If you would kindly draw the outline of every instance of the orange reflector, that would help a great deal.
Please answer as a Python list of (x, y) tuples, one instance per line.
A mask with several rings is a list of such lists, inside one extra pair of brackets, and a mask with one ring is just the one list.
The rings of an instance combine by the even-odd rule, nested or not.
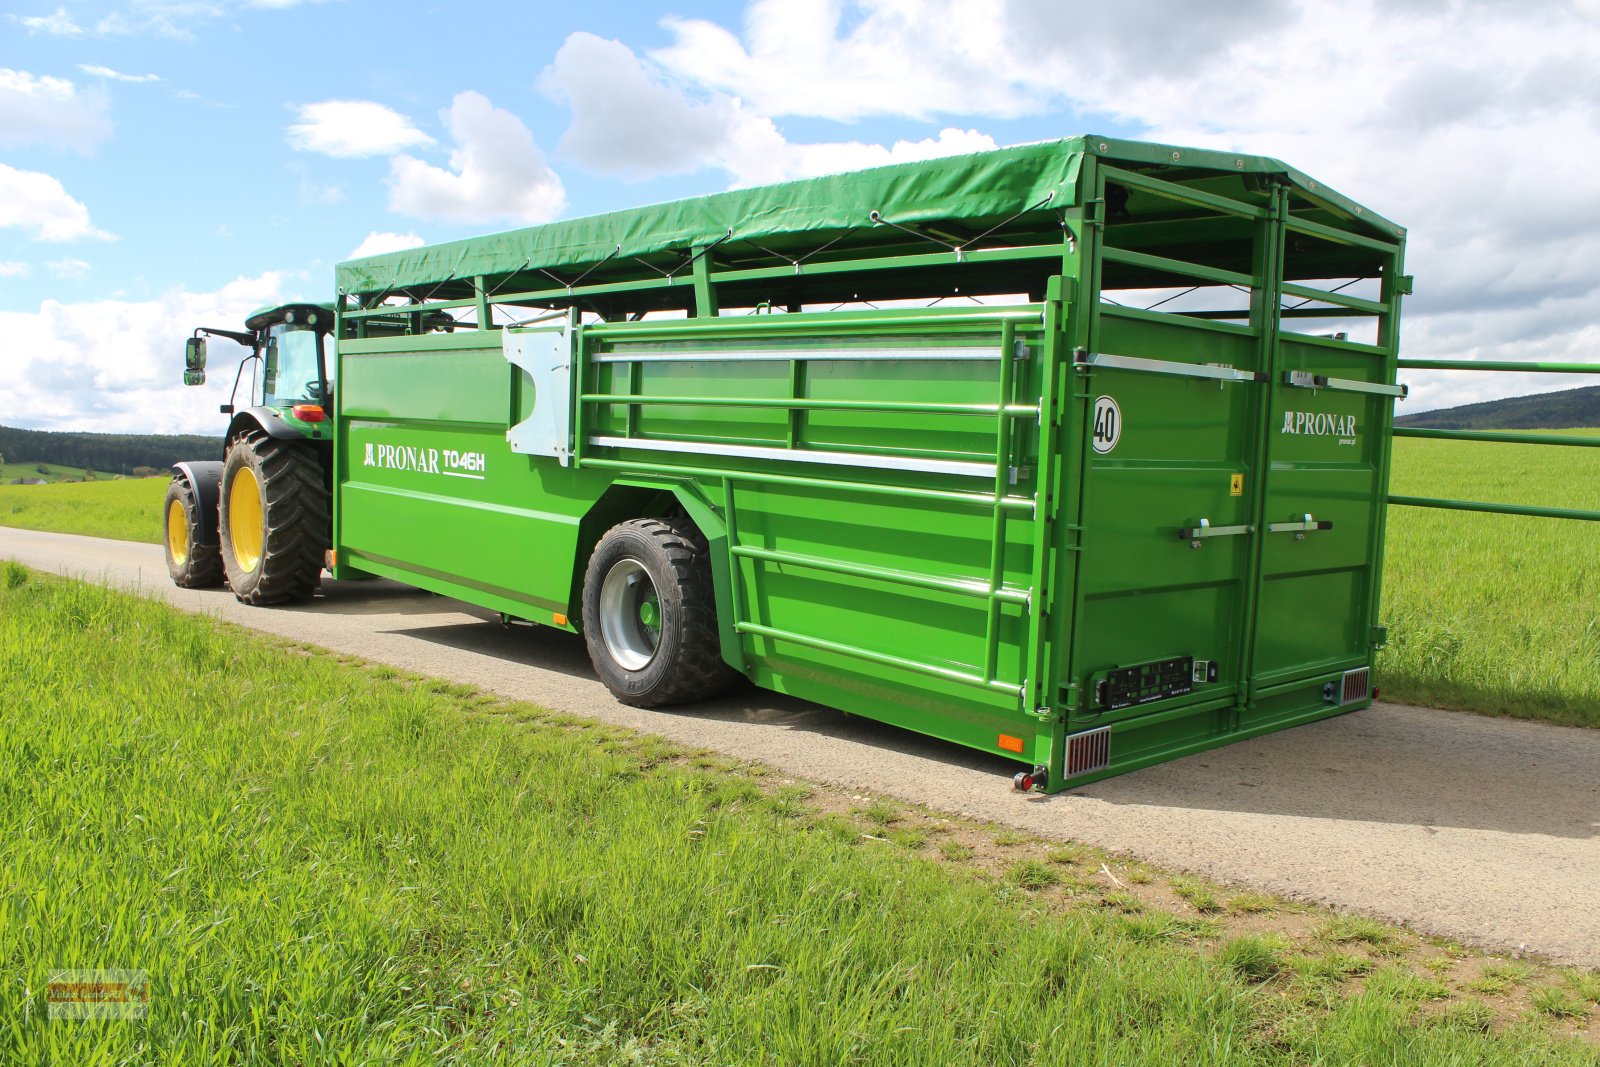
[(998, 738), (998, 747), (1004, 750), (1019, 753), (1023, 752), (1024, 746), (1023, 739), (1005, 734), (1000, 734)]
[(568, 618), (565, 614), (555, 613), (553, 615), (553, 621), (556, 626), (566, 626), (568, 623)]
[(311, 404), (297, 404), (291, 408), (294, 417), (304, 422), (315, 423), (326, 421), (326, 414), (323, 406)]

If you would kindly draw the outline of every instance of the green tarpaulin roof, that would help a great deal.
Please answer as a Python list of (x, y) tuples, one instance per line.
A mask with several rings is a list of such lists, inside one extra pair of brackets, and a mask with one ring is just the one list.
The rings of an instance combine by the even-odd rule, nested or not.
[(1033, 207), (1070, 204), (1083, 151), (1114, 161), (1180, 165), (1237, 173), (1275, 174), (1360, 219), (1377, 234), (1393, 239), (1398, 228), (1274, 159), (1088, 136), (1081, 136), (725, 192), (368, 257), (338, 264), (335, 281), (341, 293), (370, 293), (543, 268), (554, 270), (593, 264), (612, 256), (629, 257), (706, 245), (723, 239), (755, 242), (771, 248), (809, 250), (841, 231), (872, 225), (871, 213), (879, 210), (888, 221), (908, 224), (935, 220), (1004, 218)]

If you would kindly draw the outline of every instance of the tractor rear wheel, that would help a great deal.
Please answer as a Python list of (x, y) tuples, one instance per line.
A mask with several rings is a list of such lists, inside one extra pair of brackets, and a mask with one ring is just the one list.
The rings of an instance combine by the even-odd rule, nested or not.
[(329, 540), (329, 502), (320, 461), (314, 449), (300, 442), (275, 439), (258, 430), (237, 437), (224, 462), (219, 511), (222, 557), (229, 585), (239, 600), (256, 606), (309, 598), (317, 589)]
[(222, 584), (224, 575), (219, 545), (205, 543), (204, 523), (195, 489), (186, 477), (178, 476), (171, 480), (163, 505), (164, 541), (167, 564), (174, 583), (183, 588), (208, 588)]
[(724, 691), (736, 674), (722, 659), (707, 545), (699, 530), (686, 518), (634, 519), (611, 528), (599, 541), (587, 566), (583, 595), (583, 627), (590, 657), (600, 678), (616, 698), (626, 704), (645, 707), (707, 699)]

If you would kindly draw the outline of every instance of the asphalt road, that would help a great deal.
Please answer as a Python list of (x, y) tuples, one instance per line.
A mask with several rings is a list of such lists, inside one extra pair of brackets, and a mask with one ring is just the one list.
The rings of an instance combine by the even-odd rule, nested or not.
[(710, 705), (666, 711), (632, 709), (615, 703), (592, 675), (581, 638), (548, 629), (502, 629), (487, 612), (388, 582), (332, 583), (310, 604), (287, 608), (246, 608), (225, 591), (186, 591), (171, 586), (158, 546), (0, 528), (0, 559), (124, 587), (253, 628), (768, 764), (787, 774), (1114, 849), (1175, 869), (1372, 915), (1494, 949), (1527, 951), (1581, 966), (1600, 966), (1600, 732), (1386, 705), (1150, 768), (1053, 797), (1027, 797), (1009, 789), (1013, 764), (748, 686)]

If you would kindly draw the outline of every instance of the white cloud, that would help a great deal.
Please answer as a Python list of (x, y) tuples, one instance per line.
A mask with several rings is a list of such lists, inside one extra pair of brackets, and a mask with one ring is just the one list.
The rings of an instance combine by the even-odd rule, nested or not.
[(418, 247), (425, 244), (424, 240), (412, 231), (404, 234), (385, 231), (372, 231), (348, 254), (347, 259), (355, 259)]
[(547, 94), (572, 106), (572, 120), (560, 146), (587, 169), (641, 179), (711, 167), (725, 169), (737, 187), (996, 147), (993, 139), (976, 131), (948, 128), (931, 138), (886, 146), (858, 141), (790, 143), (772, 120), (749, 109), (737, 98), (720, 93), (702, 93), (697, 100), (658, 67), (648, 67), (626, 44), (578, 32), (568, 38), (540, 80)]
[(79, 69), (88, 75), (129, 83), (146, 83), (157, 82), (161, 80), (160, 76), (155, 74), (145, 74), (135, 75), (123, 73), (107, 67), (87, 64), (78, 64)]
[(451, 152), (449, 169), (440, 168), (407, 154), (391, 160), (390, 209), (402, 214), (472, 223), (503, 221), (540, 224), (557, 216), (566, 207), (565, 190), (559, 177), (550, 168), (526, 126), (512, 112), (494, 107), (484, 95), (470, 91), (458, 94), (443, 117), (457, 147)]
[(45, 265), (56, 277), (67, 280), (80, 280), (87, 277), (92, 265), (88, 261), (70, 257), (65, 257), (59, 260), (47, 261)]
[(48, 16), (7, 16), (12, 20), (18, 23), (28, 30), (30, 34), (43, 34), (57, 36), (77, 36), (82, 34), (83, 30), (73, 19), (69, 12), (64, 8), (58, 8), (55, 12)]
[(0, 261), (0, 277), (6, 277), (23, 278), (31, 275), (31, 267), (28, 263), (19, 261)]
[(72, 81), (52, 76), (37, 77), (30, 72), (0, 67), (0, 144), (44, 143), (86, 152), (111, 134), (111, 125), (105, 116), (106, 98), (98, 89), (80, 93)]
[(106, 300), (72, 303), (46, 300), (36, 312), (0, 312), (0, 348), (22, 356), (12, 372), (7, 410), (30, 413), (25, 422), (34, 428), (115, 432), (220, 433), (217, 405), (226, 401), (233, 382), (233, 368), (245, 352), (217, 338), (211, 342), (209, 384), (192, 389), (181, 386), (181, 341), (197, 325), (238, 329), (252, 309), (284, 300), (284, 276), (274, 272), (251, 278), (239, 278), (215, 292), (197, 293), (176, 288), (156, 299), (145, 301)]
[(0, 163), (0, 229), (15, 228), (30, 232), (36, 240), (58, 242), (86, 238), (112, 239), (111, 235), (92, 226), (87, 208), (68, 194), (57, 178), (41, 172), (21, 170)]
[(289, 127), (289, 142), (295, 148), (342, 158), (351, 158), (392, 154), (408, 147), (432, 144), (434, 139), (417, 128), (410, 118), (379, 103), (359, 100), (331, 100), (302, 106), (298, 110), (299, 121)]

